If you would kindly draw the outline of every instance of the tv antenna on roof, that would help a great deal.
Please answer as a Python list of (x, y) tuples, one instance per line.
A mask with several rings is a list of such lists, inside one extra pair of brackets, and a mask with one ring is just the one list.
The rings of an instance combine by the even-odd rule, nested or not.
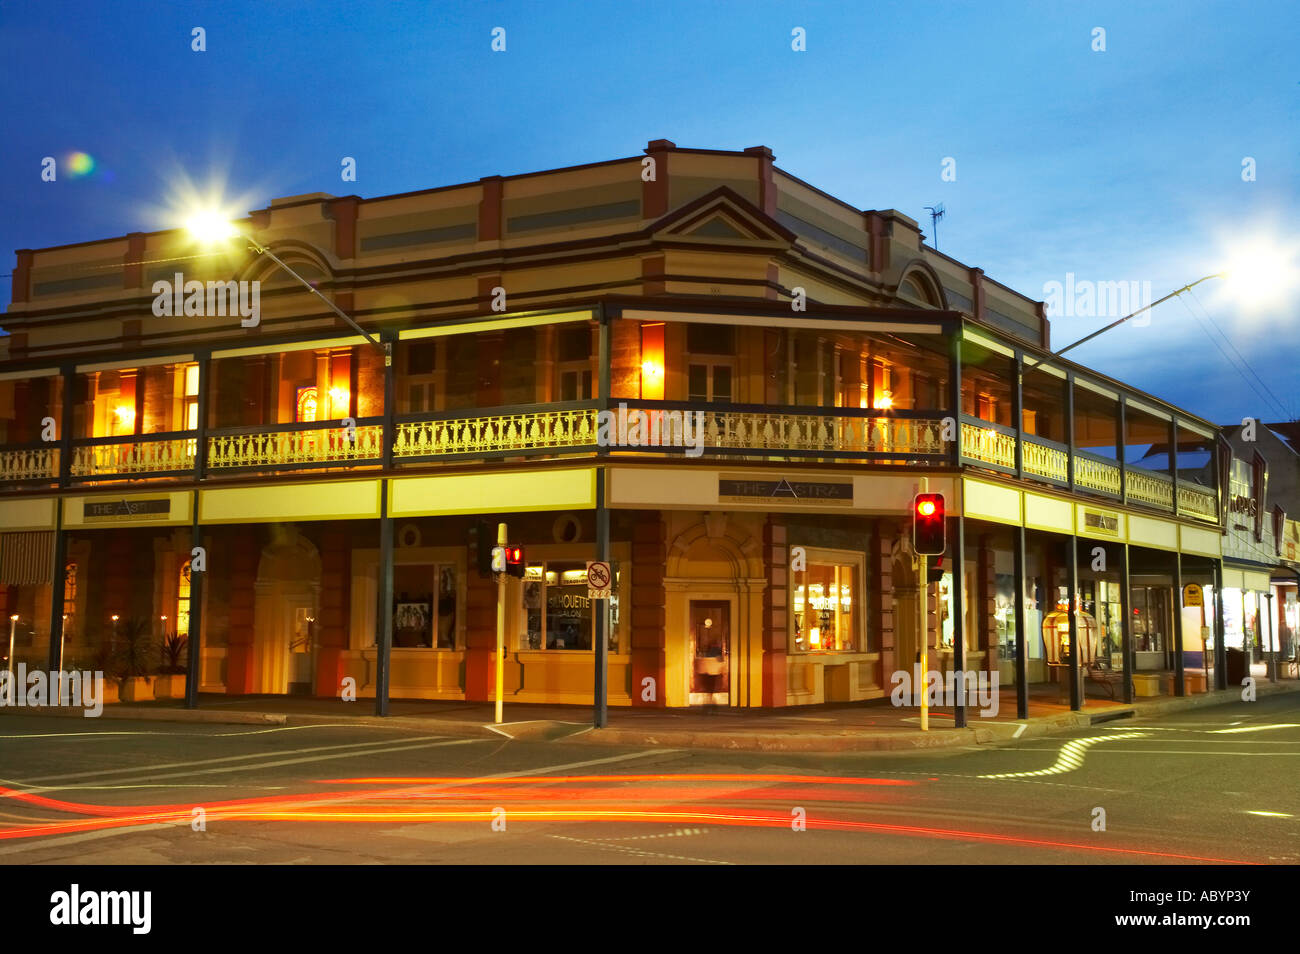
[(943, 203), (939, 203), (936, 207), (924, 207), (931, 213), (934, 247), (938, 251), (937, 230), (938, 222), (945, 214), (945, 208)]

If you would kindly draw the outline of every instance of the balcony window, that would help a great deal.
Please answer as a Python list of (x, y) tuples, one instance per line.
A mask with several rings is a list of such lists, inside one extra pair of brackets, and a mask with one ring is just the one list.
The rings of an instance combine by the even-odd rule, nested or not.
[(962, 412), (966, 415), (991, 423), (1010, 427), (1015, 426), (1011, 415), (1012, 405), (1012, 367), (1009, 358), (965, 340), (962, 344)]
[(1076, 381), (1074, 392), (1074, 437), (1076, 446), (1080, 449), (1111, 460), (1118, 460), (1118, 404), (1116, 398), (1081, 385)]
[(18, 379), (0, 380), (0, 444), (25, 444), (42, 440), (43, 420), (51, 416), (61, 429), (62, 423), (62, 377), (55, 373)]
[(1026, 367), (1022, 380), (1022, 426), (1025, 434), (1040, 437), (1059, 444), (1065, 444), (1068, 440), (1065, 417), (1066, 401), (1066, 381), (1040, 369)]
[(591, 400), (593, 396), (593, 353), (592, 330), (587, 324), (578, 327), (561, 329), (557, 337), (557, 363), (556, 367), (558, 400), (562, 402)]
[(1126, 407), (1125, 440), (1125, 464), (1149, 471), (1168, 474), (1171, 470), (1170, 445), (1170, 421), (1144, 411), (1131, 403)]
[(404, 343), (398, 348), (402, 356), (399, 362), (398, 413), (412, 413), (431, 412), (441, 409), (446, 377), (441, 353), (445, 348), (445, 341), (441, 339), (419, 339)]

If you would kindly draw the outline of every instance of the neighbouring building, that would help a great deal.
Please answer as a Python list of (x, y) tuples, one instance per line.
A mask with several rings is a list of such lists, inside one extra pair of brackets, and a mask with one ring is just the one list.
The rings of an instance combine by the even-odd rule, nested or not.
[[(526, 552), (526, 573), (507, 585), (506, 701), (591, 703), (603, 602), (588, 599), (587, 562), (607, 554), (615, 570), (608, 610), (608, 697), (611, 705), (776, 707), (882, 698), (925, 649), (930, 668), (998, 673), (1022, 708), (1032, 692), (1072, 700), (1203, 691), (1225, 677), (1214, 609), (1229, 531), (1231, 454), (1214, 423), (1052, 353), (1044, 306), (927, 246), (916, 222), (895, 210), (861, 211), (778, 169), (765, 146), (737, 152), (688, 149), (657, 139), (640, 156), (371, 199), (315, 194), (275, 200), (236, 224), (373, 335), (369, 342), (247, 240), (208, 250), (178, 229), (18, 253), (0, 347), (0, 604), (13, 619), (14, 657), (35, 664), (94, 665), (132, 642), (195, 641), (201, 692), (336, 695), (349, 678), (363, 697), (488, 700), (494, 693), (497, 585), (479, 567), (501, 521)], [(948, 551), (923, 581), (910, 548), (911, 498), (924, 484), (947, 499)], [(261, 308), (252, 321), (234, 302), (253, 287)], [(1202, 587), (1204, 606), (1185, 606), (1189, 583)]]

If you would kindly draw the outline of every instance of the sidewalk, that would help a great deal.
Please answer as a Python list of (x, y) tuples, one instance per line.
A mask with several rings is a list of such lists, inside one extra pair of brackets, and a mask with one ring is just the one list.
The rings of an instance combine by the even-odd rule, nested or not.
[[(574, 741), (617, 745), (783, 752), (903, 751), (980, 744), (1047, 735), (1057, 731), (1116, 720), (1152, 719), (1193, 708), (1239, 701), (1240, 689), (1184, 697), (1146, 700), (1130, 705), (1091, 698), (1079, 713), (1059, 704), (1031, 698), (1028, 720), (1015, 720), (1015, 690), (1001, 692), (998, 718), (982, 718), (974, 707), (967, 710), (968, 728), (954, 729), (951, 709), (931, 709), (929, 732), (921, 732), (916, 708), (894, 708), (887, 698), (870, 703), (842, 704), (772, 710), (680, 710), (609, 708), (607, 728), (592, 729), (592, 709), (582, 706), (506, 704), (503, 725), (491, 725), (495, 709), (491, 703), (397, 700), (391, 703), (389, 718), (374, 717), (371, 698), (348, 703), (339, 700), (276, 696), (244, 697), (201, 695), (198, 709), (188, 711), (173, 701), (131, 705), (105, 705), (102, 718), (194, 723), (277, 725), (345, 724), (401, 727), (452, 736)], [(0, 713), (82, 717), (80, 708), (1, 708)], [(1300, 692), (1300, 682), (1260, 685), (1258, 697)]]

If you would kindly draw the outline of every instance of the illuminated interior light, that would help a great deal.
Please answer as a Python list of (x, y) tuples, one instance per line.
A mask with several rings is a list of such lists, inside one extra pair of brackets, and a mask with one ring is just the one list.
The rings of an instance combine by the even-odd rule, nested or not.
[(892, 393), (888, 390), (885, 390), (876, 398), (874, 408), (884, 410), (891, 409), (894, 405)]
[(809, 632), (809, 638), (811, 646), (820, 646), (821, 642), (821, 635), (819, 627), (812, 627)]
[(114, 412), (119, 421), (124, 424), (129, 424), (133, 423), (136, 415), (135, 408), (129, 405), (122, 404), (115, 408)]

